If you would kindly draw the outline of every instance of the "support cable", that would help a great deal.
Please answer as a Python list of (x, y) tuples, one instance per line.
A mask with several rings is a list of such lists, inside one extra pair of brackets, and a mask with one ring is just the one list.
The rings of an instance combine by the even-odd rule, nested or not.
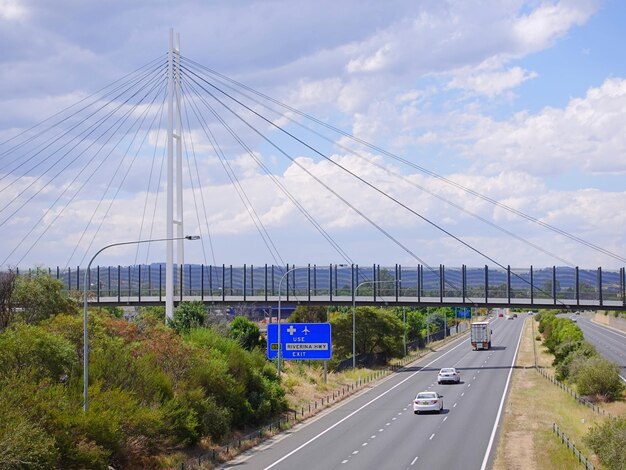
[(298, 126), (354, 156), (374, 167), (384, 171), (389, 175), (397, 178), (401, 180), (405, 183), (418, 189), (470, 216), (523, 243), (530, 247), (547, 255), (571, 267), (575, 267), (573, 263), (503, 227), (483, 217), (440, 195), (413, 181), (405, 176), (371, 160), (352, 149), (337, 142), (294, 119), (288, 115), (277, 110), (241, 91), (227, 84), (221, 83), (229, 89), (234, 91), (242, 95), (251, 101), (259, 105)]
[(284, 262), (271, 238), (250, 200), (249, 200), (238, 179), (212, 132), (204, 120), (200, 117), (199, 113), (196, 109), (196, 105), (194, 102), (192, 108), (206, 136), (218, 157), (223, 168), (234, 187), (243, 205), (255, 226), (274, 261), (278, 265), (284, 265)]
[(327, 232), (323, 228), (304, 207), (297, 200), (289, 191), (271, 172), (266, 166), (224, 120), (206, 100), (202, 99), (204, 104), (220, 122), (233, 137), (242, 147), (274, 183), (300, 211), (318, 231), (330, 244), (347, 263), (352, 263), (351, 258)]
[[(187, 106), (184, 100), (183, 105), (187, 126), (195, 171), (197, 179), (200, 196), (200, 200), (202, 204), (204, 218), (213, 264), (216, 265), (216, 260), (207, 213), (204, 195), (202, 189), (203, 185), (200, 176), (198, 163), (191, 128)], [(186, 154), (188, 159), (188, 168), (193, 190), (193, 177), (191, 169), (191, 163), (189, 159), (186, 141), (184, 141)], [(207, 265), (206, 252), (204, 242), (204, 238), (200, 233), (205, 263)], [(199, 230), (201, 230), (201, 224), (196, 205), (196, 212)], [(194, 192), (194, 205), (196, 204), (195, 191)], [(182, 76), (181, 78), (181, 85), (182, 83)], [(180, 120), (182, 123), (182, 118)]]
[[(144, 83), (150, 80), (150, 76), (157, 76), (159, 71), (157, 67), (147, 72), (142, 76), (124, 83), (109, 92), (98, 100), (86, 106), (64, 119), (61, 123), (72, 117), (79, 117), (79, 113), (100, 102), (109, 95), (113, 94), (120, 91), (117, 95), (107, 101), (85, 117), (80, 117), (77, 122), (64, 132), (59, 133), (55, 133), (29, 151), (34, 152), (30, 157), (26, 158), (17, 166), (0, 178), (0, 182), (11, 175), (23, 166), (64, 138), (71, 135), (72, 131), (79, 128), (83, 124), (120, 98), (139, 83)], [(88, 131), (88, 127), (76, 136), (71, 138), (41, 161), (28, 169), (21, 175), (18, 175), (15, 180), (8, 185), (0, 190), (1, 192), (27, 174), (41, 165), (53, 155), (75, 140), (75, 139)], [(2, 171), (12, 164), (28, 155), (28, 151), (26, 154), (20, 155), (0, 169)], [(60, 124), (58, 123), (46, 130), (52, 130)], [(25, 143), (30, 143), (31, 139)]]
[(596, 245), (566, 231), (545, 222), (478, 192), (453, 181), (445, 177), (405, 159), (353, 135), (336, 127), (326, 123), (312, 116), (253, 89), (216, 71), (202, 65), (192, 60), (186, 58), (185, 61), (193, 64), (197, 67), (251, 92), (290, 111), (303, 117), (371, 149), (441, 181), (474, 196), (536, 224), (561, 235), (587, 247), (620, 261), (626, 262), (626, 258)]
[[(453, 234), (374, 185), (341, 165), (297, 137), (263, 116), (251, 108), (193, 72), (191, 74), (232, 100), (266, 123), (275, 128), (352, 176), (380, 194), (444, 233), (476, 253), (505, 270), (507, 267)], [(198, 84), (204, 91), (224, 107), (239, 120), (291, 161), (328, 190), (378, 229), (407, 253), (428, 267), (426, 263), (414, 253), (369, 218), (361, 211), (357, 209), (330, 187), (314, 175), (306, 168), (298, 162), (257, 129), (244, 119), (226, 104), (203, 86)], [(526, 283), (530, 282), (515, 273), (511, 273)]]
[[(84, 131), (81, 134), (87, 133), (49, 167), (46, 171), (42, 173), (16, 195), (4, 206), (0, 210), (1, 213), (16, 201), (42, 178), (53, 168), (57, 165), (74, 150), (80, 146), (89, 137), (115, 113), (125, 105), (129, 103), (131, 99), (148, 86), (151, 84), (147, 82), (142, 88), (138, 90), (132, 95), (102, 118), (91, 125)], [(98, 141), (94, 139), (86, 148), (81, 151), (60, 170), (44, 185), (37, 191), (33, 194), (7, 218), (0, 223), (0, 227), (36, 196), (54, 182), (59, 175), (60, 175), (81, 156), (94, 145)], [(0, 193), (9, 187), (15, 182), (19, 180), (18, 178), (5, 187), (0, 189)], [(112, 124), (100, 137), (110, 130), (116, 124)], [(45, 158), (44, 161), (56, 153), (56, 151)], [(66, 147), (67, 143), (61, 147)]]
[[(64, 189), (39, 219), (31, 228), (27, 234), (21, 240), (18, 244), (5, 258), (0, 264), (0, 266), (5, 265), (7, 261), (26, 240), (35, 229), (41, 226), (42, 221), (49, 215), (56, 204), (73, 185), (77, 181), (79, 176), (96, 157), (113, 136), (121, 127), (123, 123), (138, 105), (127, 111), (126, 116), (118, 119), (119, 126), (111, 135), (95, 154), (91, 158), (86, 166), (84, 166), (80, 173), (75, 176), (71, 183), (64, 188)], [(45, 233), (49, 230), (62, 214), (69, 205), (78, 195), (91, 179), (104, 164), (107, 161), (106, 158), (101, 160), (99, 164), (94, 168), (89, 176), (75, 192), (64, 206), (45, 227), (43, 231), (38, 237), (30, 246), (26, 252), (17, 263), (21, 262), (41, 239)], [(113, 150), (111, 150), (110, 155)]]
[[(73, 104), (62, 109), (56, 113), (35, 124), (29, 128), (22, 131), (10, 138), (0, 143), (0, 147), (8, 143), (33, 130), (58, 116), (60, 116), (67, 111), (85, 101), (95, 97), (96, 100), (69, 115), (45, 129), (14, 146), (7, 149), (0, 153), (0, 159), (9, 153), (21, 147), (47, 132), (72, 117), (78, 114), (89, 107), (125, 85), (125, 83), (130, 83), (132, 80), (125, 82), (102, 96), (98, 95), (105, 90), (133, 75), (138, 74), (143, 70), (152, 67), (156, 62), (164, 60), (160, 57), (131, 72), (121, 77), (117, 80), (103, 87), (97, 91), (87, 96)], [(7, 166), (0, 168), (1, 171)]]
[[(155, 114), (150, 125), (130, 162), (111, 200), (110, 201), (105, 213), (102, 218), (98, 227), (92, 237), (90, 242), (81, 259), (79, 264), (82, 265), (90, 250), (105, 221), (125, 182), (145, 142), (156, 119), (156, 114)], [(141, 118), (141, 122), (137, 128), (130, 143), (125, 151), (123, 159), (125, 160), (128, 153), (138, 136), (141, 126), (145, 120), (149, 110), (152, 108), (156, 99), (166, 89), (166, 85), (164, 82), (160, 89), (144, 112)]]
[[(142, 213), (141, 222), (138, 240), (144, 240), (143, 231), (149, 199), (150, 189), (152, 186), (155, 163), (162, 122), (165, 100), (168, 96), (164, 94), (159, 114), (159, 121), (156, 134), (153, 154), (151, 159), (151, 163), (145, 200)], [(137, 244), (135, 254), (134, 265), (137, 265), (140, 248), (140, 244)], [(157, 182), (157, 187), (160, 183), (160, 178)], [(151, 240), (151, 237), (147, 238)]]

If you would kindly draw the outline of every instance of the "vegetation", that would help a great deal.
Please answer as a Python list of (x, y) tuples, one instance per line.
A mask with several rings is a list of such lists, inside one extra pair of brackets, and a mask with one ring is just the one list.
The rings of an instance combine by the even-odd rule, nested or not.
[(556, 368), (557, 379), (568, 381), (575, 384), (579, 394), (587, 396), (599, 401), (612, 401), (620, 399), (625, 387), (619, 376), (619, 370), (618, 366), (597, 355), (595, 348), (584, 340), (582, 332), (578, 326), (566, 318), (556, 316), (554, 312), (544, 312), (535, 317), (539, 322), (539, 331), (544, 335), (544, 344), (555, 357), (553, 364)]
[(621, 470), (626, 468), (626, 438), (626, 416), (622, 416), (614, 419), (610, 419), (600, 424), (595, 425), (584, 438), (585, 443), (596, 453), (602, 464), (611, 470)]
[(198, 444), (217, 441), (235, 430), (260, 424), (287, 409), (286, 400), (274, 367), (266, 359), (263, 351), (249, 341), (245, 341), (247, 349), (242, 348), (241, 338), (259, 337), (244, 321), (238, 321), (239, 339), (225, 337), (221, 332), (204, 326), (204, 305), (182, 304), (175, 312), (173, 328), (156, 319), (162, 313), (156, 309), (141, 314), (132, 322), (119, 319), (104, 309), (91, 309), (90, 317), (89, 411), (83, 414), (82, 377), (83, 321), (75, 305), (61, 294), (61, 286), (40, 275), (11, 281), (14, 295), (4, 301), (9, 319), (0, 336), (0, 468), (101, 468), (114, 467), (159, 468), (161, 456)]
[[(398, 357), (402, 355), (403, 351), (402, 339), (404, 331), (404, 326), (394, 313), (387, 309), (379, 309), (372, 307), (358, 307), (355, 312), (356, 318), (355, 326), (356, 354), (384, 353), (388, 357)], [(352, 315), (336, 314), (331, 316), (331, 326), (332, 324), (334, 354), (340, 357), (347, 357), (352, 355), (352, 334), (353, 328)]]
[(257, 324), (242, 316), (236, 316), (230, 325), (230, 337), (238, 341), (243, 348), (249, 351), (259, 348), (264, 349), (266, 346), (266, 341), (261, 336), (260, 330)]

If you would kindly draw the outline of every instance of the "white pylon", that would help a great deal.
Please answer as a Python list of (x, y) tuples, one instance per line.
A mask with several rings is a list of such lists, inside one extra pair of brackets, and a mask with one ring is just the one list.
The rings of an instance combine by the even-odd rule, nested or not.
[[(171, 321), (173, 317), (174, 291), (174, 270), (176, 266), (184, 264), (183, 238), (183, 202), (182, 179), (182, 132), (180, 100), (181, 96), (180, 57), (180, 35), (176, 34), (176, 45), (174, 41), (174, 31), (170, 28), (169, 39), (168, 66), (168, 122), (167, 145), (168, 154), (167, 163), (167, 196), (166, 235), (167, 241), (166, 252), (166, 321)], [(174, 265), (174, 253), (173, 238), (177, 238), (177, 252), (176, 265)], [(176, 186), (176, 217), (174, 217), (174, 182)], [(176, 178), (174, 178), (174, 152), (176, 156)], [(174, 225), (176, 225), (176, 235), (174, 235)], [(176, 146), (173, 145), (176, 139)]]

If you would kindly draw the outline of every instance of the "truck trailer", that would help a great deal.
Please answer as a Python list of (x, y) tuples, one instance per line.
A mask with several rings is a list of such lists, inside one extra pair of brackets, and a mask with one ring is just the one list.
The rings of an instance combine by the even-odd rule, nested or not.
[(471, 345), (474, 350), (481, 349), (489, 349), (491, 346), (491, 337), (492, 331), (489, 325), (489, 322), (475, 322), (471, 324), (470, 337)]

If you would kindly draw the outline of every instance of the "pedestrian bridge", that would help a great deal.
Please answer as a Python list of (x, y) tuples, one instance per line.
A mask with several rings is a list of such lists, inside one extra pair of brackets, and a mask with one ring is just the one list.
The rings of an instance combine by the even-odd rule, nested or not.
[[(245, 265), (238, 267), (188, 264), (177, 266), (174, 275), (175, 288), (174, 301), (201, 301), (208, 304), (275, 304), (280, 301), (293, 303), (329, 305), (453, 306), (593, 309), (626, 310), (626, 281), (625, 270), (581, 269), (577, 267), (519, 268), (466, 267), (390, 266), (329, 265), (283, 266), (265, 265), (261, 266)], [(93, 267), (87, 274), (90, 304), (103, 306), (140, 305), (159, 305), (165, 303), (165, 264)], [(82, 292), (85, 272), (79, 268), (73, 269), (55, 268), (47, 271), (63, 282), (67, 290)], [(21, 271), (20, 275), (33, 274)]]

